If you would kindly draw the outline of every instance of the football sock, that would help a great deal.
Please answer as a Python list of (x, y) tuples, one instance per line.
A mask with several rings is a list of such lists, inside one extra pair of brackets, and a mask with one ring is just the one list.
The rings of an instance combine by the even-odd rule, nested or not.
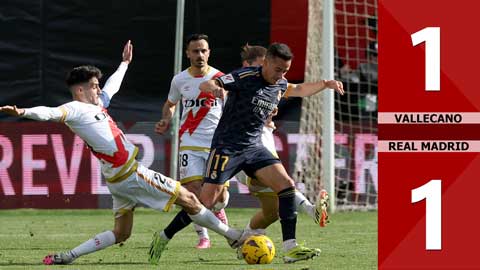
[(304, 212), (310, 216), (310, 217), (315, 218), (315, 207), (303, 194), (298, 191), (296, 191), (295, 194), (295, 204), (297, 208), (297, 210)]
[(209, 210), (202, 206), (202, 208), (199, 213), (193, 215), (189, 215), (192, 221), (200, 225), (208, 228), (230, 239), (235, 240), (239, 239), (242, 233), (239, 231), (231, 228), (227, 225), (223, 223)]
[(209, 239), (208, 230), (206, 228), (194, 223), (193, 225), (197, 234), (200, 239), (204, 238)]
[(192, 221), (187, 213), (183, 210), (181, 210), (164, 230), (165, 235), (168, 239), (172, 239), (175, 234), (180, 231), (184, 228), (188, 226)]
[(76, 258), (81, 256), (87, 254), (103, 249), (109, 246), (114, 245), (116, 241), (115, 236), (112, 231), (106, 231), (99, 234), (98, 234), (93, 238), (88, 240), (71, 250), (70, 252), (73, 258)]
[(296, 239), (290, 239), (283, 242), (283, 251), (286, 252), (295, 247), (298, 245), (296, 241)]
[(160, 234), (160, 238), (161, 238), (168, 241), (171, 239), (166, 236), (164, 231), (163, 230)]
[(290, 187), (283, 190), (278, 193), (279, 205), (279, 214), (282, 231), (283, 241), (294, 239), (296, 238), (295, 234), (296, 228), (297, 217), (295, 201), (295, 191), (294, 187)]

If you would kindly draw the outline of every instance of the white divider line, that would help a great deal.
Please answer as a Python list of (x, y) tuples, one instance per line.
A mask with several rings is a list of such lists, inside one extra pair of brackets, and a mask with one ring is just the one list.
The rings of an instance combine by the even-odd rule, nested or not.
[(480, 141), (474, 140), (378, 140), (378, 151), (381, 152), (480, 152)]
[(384, 112), (382, 113), (378, 113), (378, 123), (381, 124), (480, 124), (480, 113), (476, 112)]

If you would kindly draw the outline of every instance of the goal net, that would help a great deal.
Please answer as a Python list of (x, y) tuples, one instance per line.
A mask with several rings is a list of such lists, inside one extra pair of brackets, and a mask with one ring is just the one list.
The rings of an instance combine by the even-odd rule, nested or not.
[[(300, 133), (304, 138), (298, 148), (294, 174), (300, 183), (300, 187), (306, 194), (308, 198), (314, 201), (318, 199), (319, 191), (331, 182), (335, 187), (334, 202), (336, 210), (360, 210), (377, 208), (378, 175), (377, 164), (377, 10), (377, 0), (335, 0), (334, 19), (335, 78), (343, 82), (346, 92), (344, 96), (335, 95), (335, 146), (334, 179), (325, 175), (321, 160), (324, 149), (321, 139), (323, 131), (322, 115), (321, 110), (323, 101), (321, 95), (316, 95), (303, 99), (300, 123)], [(322, 45), (322, 0), (309, 1), (309, 24), (305, 81), (315, 81), (322, 78), (320, 50)]]

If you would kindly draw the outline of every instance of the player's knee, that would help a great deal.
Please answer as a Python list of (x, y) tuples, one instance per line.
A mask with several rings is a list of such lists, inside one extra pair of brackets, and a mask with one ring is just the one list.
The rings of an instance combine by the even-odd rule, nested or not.
[(202, 192), (199, 198), (202, 204), (208, 209), (213, 209), (218, 200), (219, 195), (222, 191), (224, 188), (223, 186), (215, 184), (210, 184), (206, 183), (202, 188)]
[(202, 197), (201, 199), (201, 203), (208, 209), (213, 209), (215, 208), (215, 204), (216, 202), (211, 198), (206, 197)]
[(287, 178), (286, 176), (283, 182), (284, 183), (283, 188), (283, 189), (291, 187), (295, 187), (295, 183), (291, 177), (287, 176)]
[(182, 207), (186, 212), (190, 214), (194, 214), (201, 210), (201, 204), (197, 197), (196, 198), (195, 194), (183, 188), (182, 188), (178, 198), (177, 199), (176, 203)]

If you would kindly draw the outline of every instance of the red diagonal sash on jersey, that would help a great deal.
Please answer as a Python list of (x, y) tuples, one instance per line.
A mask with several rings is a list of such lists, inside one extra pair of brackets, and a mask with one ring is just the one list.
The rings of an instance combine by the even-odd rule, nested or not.
[(206, 98), (205, 106), (200, 107), (200, 108), (194, 117), (192, 110), (190, 110), (184, 123), (181, 127), (179, 133), (179, 137), (182, 137), (183, 133), (188, 130), (190, 135), (194, 134), (193, 133), (199, 125), (200, 123), (208, 113), (212, 105), (215, 101), (215, 97), (211, 94), (209, 93), (201, 92), (197, 98), (198, 99)]
[(222, 72), (221, 71), (217, 72), (214, 76), (212, 76), (211, 80), (215, 80), (215, 79), (224, 75), (226, 75)]
[(111, 156), (109, 155), (96, 152), (92, 149), (91, 150), (96, 157), (105, 161), (111, 163), (113, 168), (119, 167), (123, 165), (127, 162), (129, 153), (125, 148), (122, 141), (123, 134), (116, 124), (108, 114), (106, 109), (102, 109), (103, 112), (108, 115), (108, 122), (118, 150)]
[[(190, 135), (196, 130), (200, 123), (203, 119), (208, 113), (212, 105), (215, 101), (215, 97), (211, 94), (203, 92), (202, 91), (196, 99), (207, 98), (206, 106), (202, 106), (194, 117), (192, 110), (190, 110), (184, 123), (181, 127), (179, 133), (180, 139), (184, 133), (184, 132), (188, 130)], [(213, 80), (225, 74), (219, 70), (211, 79)]]

